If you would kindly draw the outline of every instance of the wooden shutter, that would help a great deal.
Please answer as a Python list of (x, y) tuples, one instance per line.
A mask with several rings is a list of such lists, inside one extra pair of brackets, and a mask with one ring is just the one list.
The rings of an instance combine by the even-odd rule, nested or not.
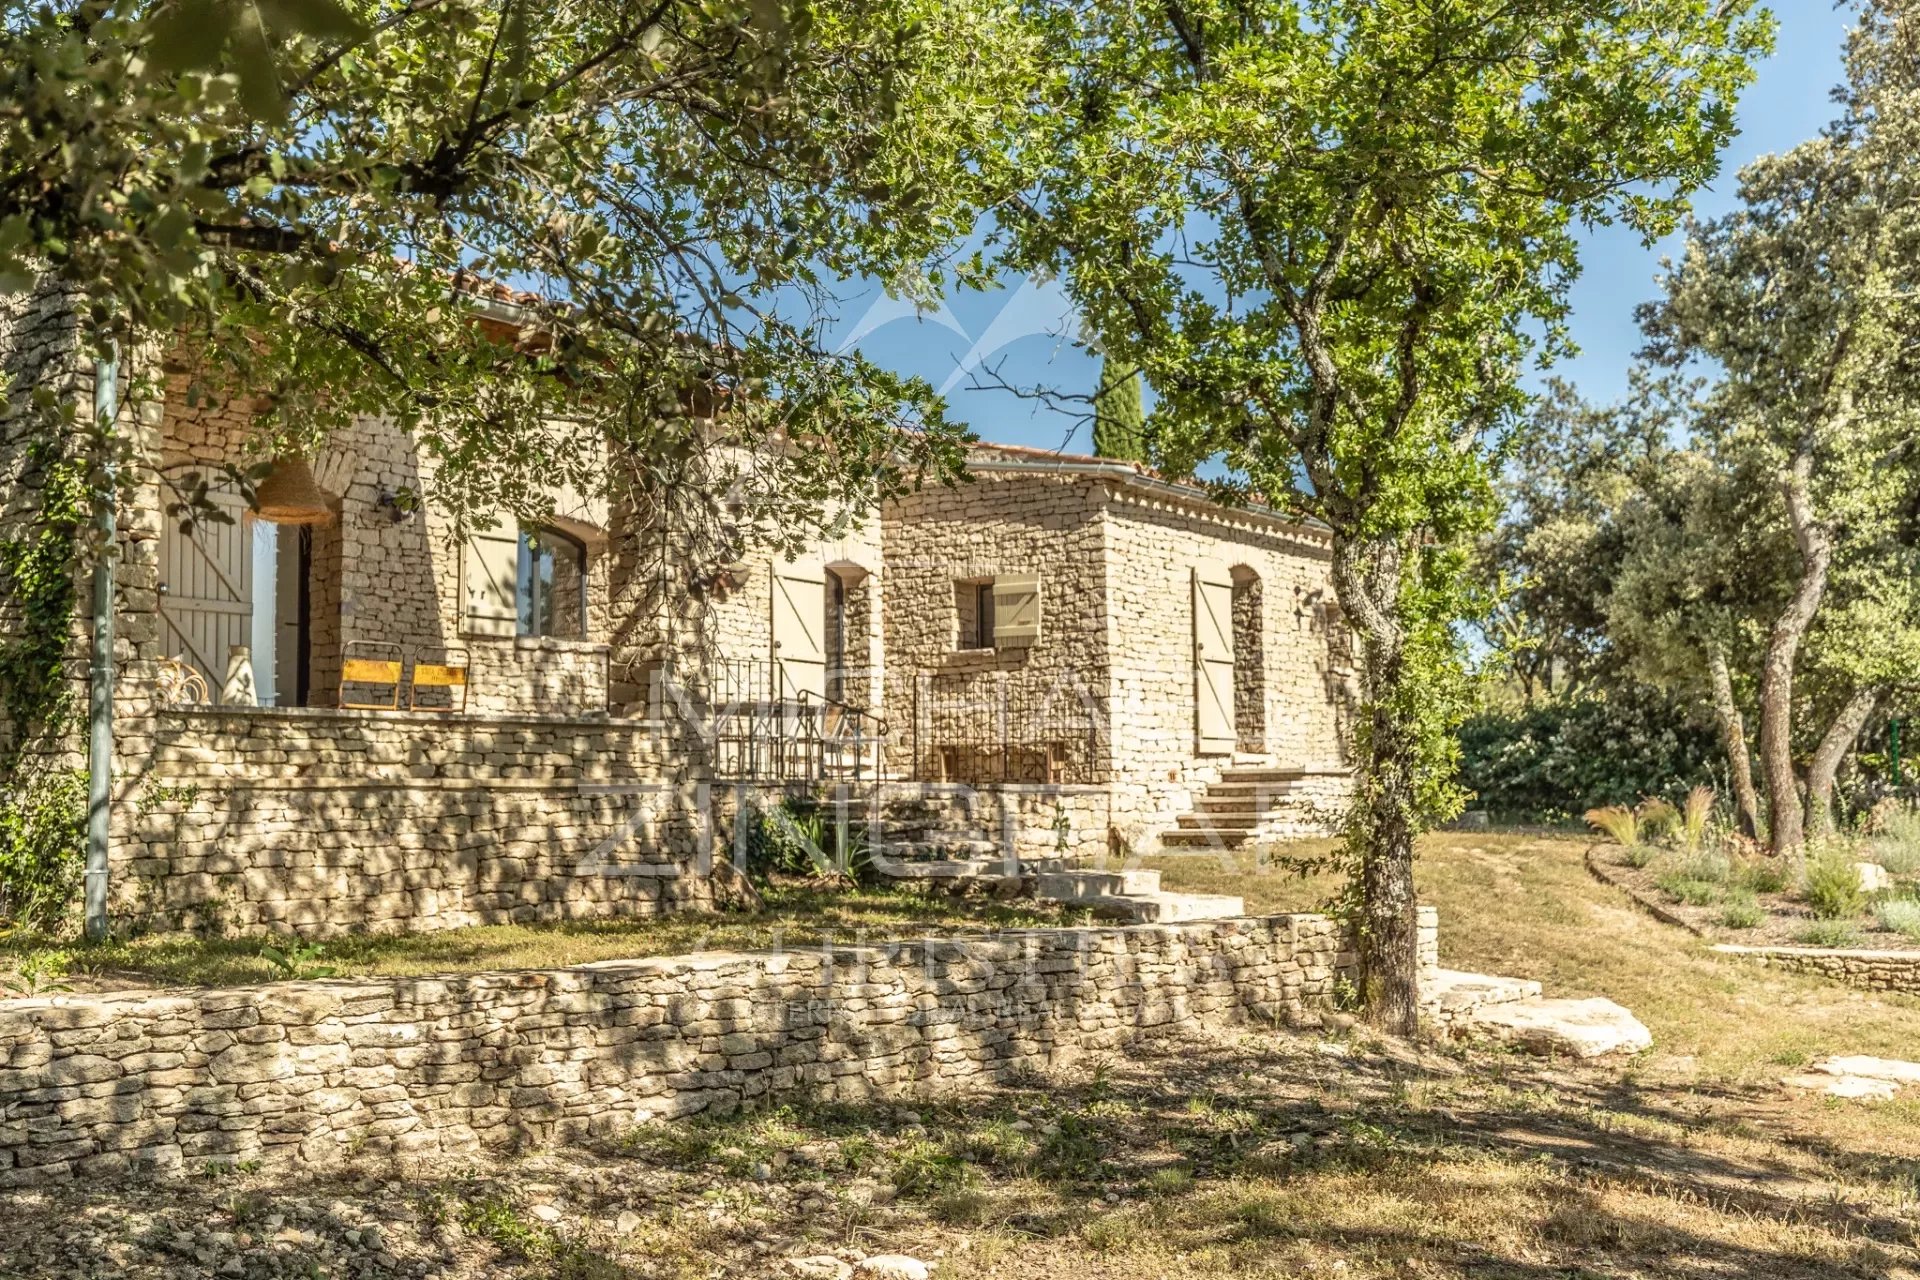
[(824, 638), (826, 607), (824, 568), (818, 565), (783, 564), (775, 566), (772, 575), (771, 613), (772, 655), (780, 685), (773, 692), (778, 698), (791, 698), (806, 694), (819, 701), (826, 694), (826, 660)]
[(993, 647), (999, 648), (1032, 646), (1039, 638), (1041, 623), (1041, 589), (1039, 576), (1034, 574), (1005, 574), (996, 576), (992, 584)]
[(159, 613), (165, 629), (163, 645), (169, 656), (178, 657), (198, 670), (214, 694), (223, 689), (231, 646), (251, 644), (253, 607), (252, 532), (244, 498), (231, 493), (208, 493), (207, 500), (233, 519), (229, 524), (203, 518), (195, 522), (191, 533), (182, 533), (173, 518), (164, 523), (159, 541), (160, 581), (164, 588), (159, 598)]
[(509, 518), (493, 529), (471, 532), (463, 549), (463, 584), (465, 596), (464, 631), (473, 636), (512, 637), (518, 633), (519, 533), (517, 523)]
[(1231, 573), (1224, 564), (1208, 561), (1195, 566), (1192, 573), (1196, 699), (1197, 750), (1199, 754), (1229, 754), (1236, 748)]

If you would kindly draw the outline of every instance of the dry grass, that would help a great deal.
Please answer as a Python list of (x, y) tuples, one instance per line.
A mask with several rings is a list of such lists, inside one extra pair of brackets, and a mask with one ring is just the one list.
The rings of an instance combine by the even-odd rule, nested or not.
[[(1656, 1048), (1641, 1070), (1679, 1081), (1752, 1083), (1826, 1052), (1920, 1058), (1920, 998), (1862, 992), (1813, 978), (1773, 972), (1711, 952), (1701, 940), (1651, 918), (1620, 892), (1595, 880), (1583, 864), (1585, 840), (1477, 833), (1441, 833), (1424, 839), (1416, 872), (1419, 891), (1440, 910), (1442, 960), (1448, 967), (1539, 979), (1553, 995), (1605, 995), (1632, 1009), (1655, 1034)], [(1279, 867), (1256, 867), (1254, 858), (1201, 856), (1158, 860), (1166, 887), (1176, 890), (1241, 893), (1255, 911), (1313, 908), (1329, 899), (1334, 884), (1326, 878), (1304, 880)]]
[[(417, 976), (501, 969), (555, 968), (601, 960), (687, 953), (702, 950), (742, 950), (872, 941), (917, 934), (1071, 923), (1059, 908), (1030, 902), (1002, 903), (901, 890), (838, 890), (795, 881), (769, 890), (765, 910), (756, 913), (678, 914), (658, 919), (485, 926), (414, 935), (351, 935), (324, 940), (301, 964), (310, 976)], [(167, 934), (141, 935), (92, 948), (20, 931), (0, 934), (0, 975), (23, 969), (75, 991), (146, 985), (241, 985), (293, 976), (262, 953), (271, 939)]]
[[(770, 1110), (647, 1128), (603, 1148), (319, 1174), (229, 1173), (170, 1186), (100, 1183), (48, 1192), (0, 1192), (0, 1214), (46, 1227), (0, 1235), (0, 1275), (115, 1274), (133, 1278), (199, 1274), (174, 1244), (188, 1231), (236, 1232), (248, 1263), (276, 1248), (268, 1274), (767, 1279), (792, 1275), (784, 1257), (902, 1252), (934, 1261), (943, 1280), (1145, 1280), (1226, 1276), (1531, 1280), (1596, 1277), (1920, 1280), (1920, 1102), (1838, 1103), (1785, 1092), (1778, 1076), (1815, 1053), (1913, 1054), (1920, 1041), (1920, 1004), (1747, 968), (1648, 918), (1584, 872), (1581, 842), (1472, 834), (1427, 841), (1420, 880), (1443, 914), (1443, 955), (1454, 966), (1541, 978), (1555, 994), (1607, 994), (1630, 1006), (1655, 1030), (1657, 1049), (1631, 1063), (1573, 1067), (1487, 1051), (1418, 1049), (1370, 1040), (1252, 1032), (1079, 1062), (968, 1097), (865, 1104), (788, 1102)], [(1240, 891), (1262, 910), (1314, 905), (1328, 886), (1253, 867), (1189, 858), (1162, 862), (1170, 888)], [(337, 1223), (379, 1217), (394, 1266), (366, 1267)], [(291, 1245), (259, 1224), (291, 1202), (317, 1206)]]

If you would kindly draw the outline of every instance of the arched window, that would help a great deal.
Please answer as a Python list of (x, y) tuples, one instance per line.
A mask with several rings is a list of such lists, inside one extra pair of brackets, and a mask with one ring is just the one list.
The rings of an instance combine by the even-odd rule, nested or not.
[(587, 601), (588, 563), (585, 543), (566, 533), (545, 526), (520, 531), (516, 585), (517, 635), (585, 640), (589, 634)]

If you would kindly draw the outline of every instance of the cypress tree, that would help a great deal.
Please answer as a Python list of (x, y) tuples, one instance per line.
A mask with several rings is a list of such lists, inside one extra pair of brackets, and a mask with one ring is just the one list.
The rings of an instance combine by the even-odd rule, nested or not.
[(1139, 369), (1133, 366), (1117, 366), (1104, 361), (1093, 403), (1094, 416), (1093, 433), (1094, 452), (1098, 457), (1126, 461), (1146, 461), (1143, 396)]

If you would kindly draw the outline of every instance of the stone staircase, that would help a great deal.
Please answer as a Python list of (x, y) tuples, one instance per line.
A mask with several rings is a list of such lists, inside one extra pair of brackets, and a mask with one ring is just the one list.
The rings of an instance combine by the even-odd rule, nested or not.
[(1324, 834), (1326, 822), (1314, 809), (1331, 799), (1330, 791), (1344, 787), (1348, 769), (1238, 762), (1223, 769), (1220, 777), (1196, 797), (1194, 810), (1177, 815), (1177, 827), (1161, 835), (1162, 846), (1172, 849), (1233, 849), (1255, 840), (1285, 839)]
[(1040, 901), (1087, 909), (1098, 917), (1133, 923), (1171, 923), (1244, 916), (1245, 904), (1239, 896), (1175, 893), (1162, 890), (1158, 870), (1105, 871), (1076, 867), (1059, 858), (1012, 858), (982, 825), (954, 807), (911, 796), (885, 803), (876, 846), (887, 858), (876, 867), (883, 881), (962, 892), (976, 889), (1002, 896), (1029, 895)]
[(1245, 915), (1244, 901), (1240, 896), (1167, 892), (1160, 887), (1160, 871), (1139, 869), (1116, 871), (1074, 869), (1039, 872), (1034, 895), (1040, 900), (1087, 908), (1098, 916), (1138, 923), (1173, 923), (1202, 920), (1235, 918)]

